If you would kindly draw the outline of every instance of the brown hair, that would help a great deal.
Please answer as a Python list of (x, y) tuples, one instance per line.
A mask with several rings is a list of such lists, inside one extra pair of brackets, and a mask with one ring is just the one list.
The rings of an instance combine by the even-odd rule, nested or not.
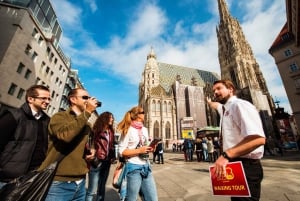
[(41, 85), (32, 85), (31, 87), (26, 90), (26, 92), (25, 99), (27, 103), (28, 101), (28, 97), (32, 97), (34, 98), (39, 96), (39, 94), (37, 90), (42, 90), (50, 92), (50, 89), (48, 87)]
[(96, 120), (93, 127), (93, 132), (96, 134), (102, 132), (106, 129), (108, 129), (113, 133), (114, 133), (113, 124), (111, 125), (109, 125), (110, 117), (113, 117), (113, 114), (109, 112), (106, 111), (106, 112), (101, 113), (99, 116)]
[(213, 83), (213, 85), (220, 83), (224, 85), (227, 89), (230, 89), (230, 87), (233, 91), (234, 96), (236, 93), (236, 89), (232, 81), (227, 79), (220, 79), (222, 80), (218, 80)]
[(80, 90), (84, 90), (80, 88), (75, 88), (71, 90), (68, 94), (68, 102), (71, 107), (71, 103), (70, 98), (77, 95), (79, 89)]
[(118, 124), (117, 129), (122, 135), (126, 135), (130, 126), (132, 121), (136, 120), (138, 118), (138, 114), (143, 111), (143, 108), (139, 106), (134, 106), (136, 107), (131, 108), (131, 110), (127, 111), (124, 116), (120, 123)]

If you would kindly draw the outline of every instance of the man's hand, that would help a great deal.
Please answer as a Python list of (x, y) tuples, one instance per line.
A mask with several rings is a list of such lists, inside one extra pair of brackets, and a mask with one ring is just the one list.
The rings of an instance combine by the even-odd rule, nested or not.
[(206, 97), (206, 100), (209, 106), (213, 109), (217, 109), (218, 105), (221, 103), (217, 102), (213, 102), (210, 97)]

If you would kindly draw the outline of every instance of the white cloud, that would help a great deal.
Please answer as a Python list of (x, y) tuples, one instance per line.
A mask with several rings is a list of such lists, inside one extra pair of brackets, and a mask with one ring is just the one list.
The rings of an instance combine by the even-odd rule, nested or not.
[(63, 22), (62, 23), (61, 25), (65, 28), (64, 29), (68, 28), (67, 29), (74, 27), (78, 27), (81, 21), (80, 20), (80, 16), (82, 11), (81, 8), (75, 6), (66, 0), (51, 0), (53, 6), (55, 10), (56, 15), (58, 16), (59, 22)]
[[(219, 24), (219, 14), (216, 1), (206, 0), (208, 7), (213, 16), (210, 20), (201, 24), (196, 22), (190, 26), (183, 21), (178, 21), (176, 25), (169, 24), (169, 20), (166, 12), (155, 4), (144, 1), (132, 15), (127, 28), (123, 37), (118, 35), (112, 35), (111, 40), (105, 47), (101, 47), (96, 43), (94, 38), (81, 27), (82, 22), (80, 20), (81, 9), (72, 5), (66, 1), (56, 0), (51, 0), (60, 6), (56, 8), (59, 19), (76, 31), (81, 37), (82, 47), (75, 47), (70, 38), (63, 37), (63, 44), (73, 56), (73, 62), (83, 67), (95, 64), (101, 68), (111, 69), (114, 74), (124, 77), (130, 83), (137, 85), (141, 78), (141, 74), (145, 64), (147, 55), (150, 51), (152, 45), (157, 55), (158, 61), (172, 64), (198, 68), (204, 70), (220, 73), (218, 57), (218, 47), (215, 27)], [(284, 1), (268, 1), (268, 6), (260, 0), (254, 0), (250, 2), (241, 1), (237, 2), (230, 0), (228, 6), (239, 7), (243, 2), (243, 17), (241, 23), (242, 28), (247, 40), (251, 47), (263, 73), (272, 96), (278, 98), (285, 107), (287, 98), (273, 59), (268, 53), (269, 48), (285, 22), (285, 16), (281, 16), (285, 13), (285, 8)], [(188, 29), (192, 31), (187, 37), (183, 37)], [(170, 29), (175, 31), (172, 33), (167, 33)], [(89, 1), (92, 6), (93, 1)], [(286, 108), (289, 112), (291, 108)], [(231, 12), (234, 18), (234, 13)]]
[(97, 11), (98, 9), (97, 5), (96, 0), (85, 0), (86, 4), (87, 2), (90, 8), (93, 13)]

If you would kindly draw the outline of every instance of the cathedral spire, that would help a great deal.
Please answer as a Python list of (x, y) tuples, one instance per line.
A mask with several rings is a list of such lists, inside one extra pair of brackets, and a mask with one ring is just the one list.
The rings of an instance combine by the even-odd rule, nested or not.
[(152, 46), (151, 47), (150, 53), (147, 55), (147, 59), (148, 61), (151, 57), (152, 58), (156, 59), (156, 55)]
[(226, 3), (225, 0), (218, 0), (218, 5), (220, 18), (220, 22), (223, 23), (228, 22), (230, 18), (230, 14)]

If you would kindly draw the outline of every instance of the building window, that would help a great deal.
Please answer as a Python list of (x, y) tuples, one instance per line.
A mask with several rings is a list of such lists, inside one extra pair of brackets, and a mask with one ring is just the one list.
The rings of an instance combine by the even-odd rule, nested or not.
[(293, 54), (291, 50), (289, 49), (288, 49), (284, 51), (284, 55), (287, 57), (291, 56)]
[(19, 63), (19, 65), (17, 69), (17, 71), (20, 75), (22, 73), (24, 68), (25, 68), (25, 65), (23, 63)]
[(42, 46), (43, 40), (44, 39), (40, 36), (38, 40), (38, 44), (41, 46)]
[(290, 72), (295, 72), (299, 70), (299, 68), (297, 64), (295, 63), (294, 63), (289, 66), (290, 68)]
[(43, 72), (43, 70), (46, 64), (47, 63), (43, 62), (41, 63), (40, 72)]
[(35, 63), (38, 55), (35, 51), (32, 55), (31, 59), (32, 59)]
[(50, 60), (51, 63), (54, 57), (54, 54), (52, 52), (50, 55), (49, 61)]
[(28, 44), (25, 50), (25, 54), (30, 55), (32, 49), (33, 48), (29, 45)]
[(15, 91), (17, 87), (17, 85), (13, 83), (12, 83), (8, 91), (8, 94), (13, 95), (14, 95)]
[(40, 79), (41, 78), (37, 77), (35, 84), (39, 85), (40, 83)]
[(50, 73), (50, 80), (52, 81), (54, 73), (52, 70)]
[(58, 85), (59, 79), (60, 78), (56, 77), (55, 84)]
[(30, 76), (32, 72), (31, 70), (27, 69), (27, 70), (24, 77), (27, 79), (29, 79)]
[(20, 88), (19, 92), (18, 93), (17, 98), (21, 100), (25, 91), (24, 89)]
[(49, 73), (50, 69), (47, 65), (46, 71), (47, 75)]
[(47, 53), (48, 58), (50, 55), (51, 50), (48, 46), (46, 51)]
[(34, 27), (32, 34), (33, 37), (35, 38), (37, 36), (38, 32), (39, 31), (35, 28)]

